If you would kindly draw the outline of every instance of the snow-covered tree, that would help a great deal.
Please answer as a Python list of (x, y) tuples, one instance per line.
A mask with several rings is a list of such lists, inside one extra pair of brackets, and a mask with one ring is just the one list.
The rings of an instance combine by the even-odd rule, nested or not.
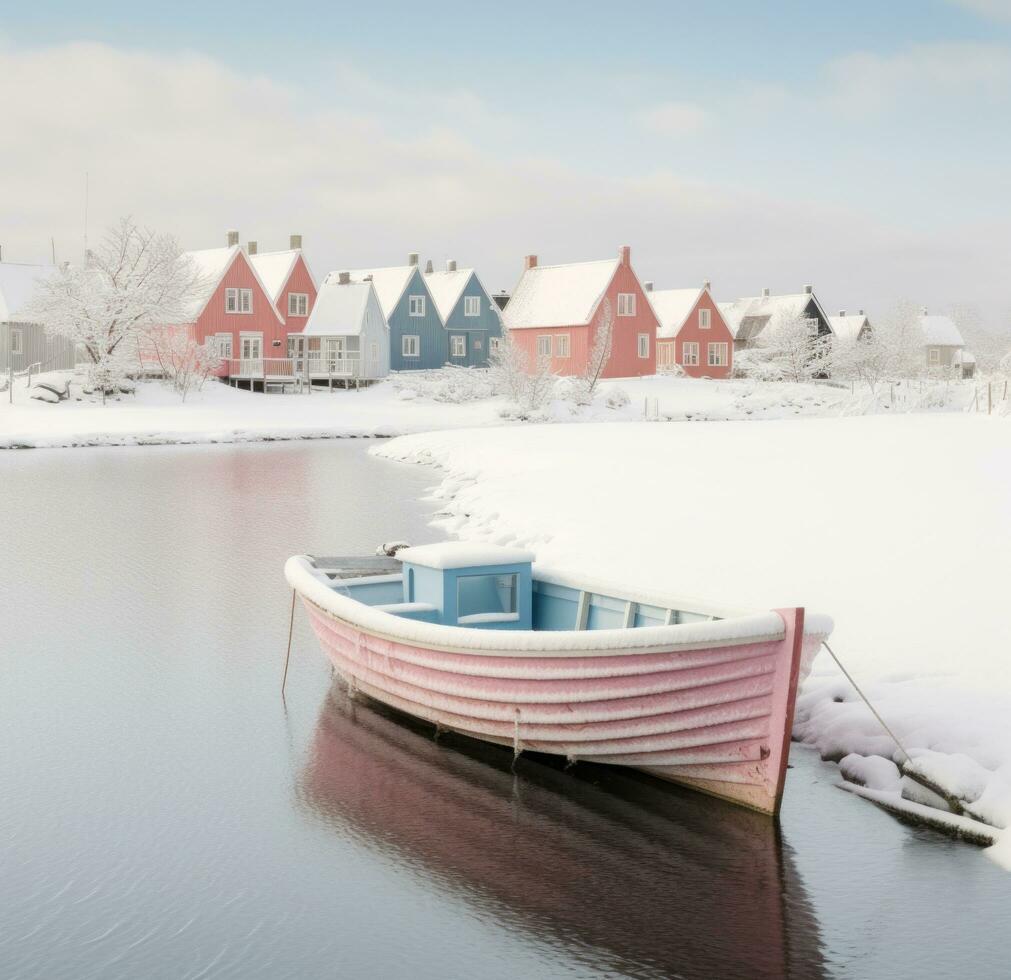
[(872, 329), (870, 334), (860, 338), (834, 337), (831, 342), (831, 351), (829, 355), (830, 375), (835, 379), (866, 385), (874, 395), (878, 383), (887, 375), (887, 360), (882, 345)]
[(818, 335), (818, 320), (796, 313), (782, 311), (775, 313), (756, 339), (756, 348), (761, 351), (762, 359), (777, 370), (783, 380), (794, 382), (809, 381), (824, 374), (828, 367), (829, 344)]
[(162, 375), (184, 401), (191, 391), (199, 391), (220, 366), (221, 358), (214, 343), (198, 344), (185, 327), (171, 326), (148, 326), (143, 328), (136, 340), (139, 366), (155, 364)]
[(578, 407), (591, 404), (604, 371), (610, 359), (613, 347), (614, 320), (610, 301), (605, 297), (598, 312), (594, 325), (593, 344), (585, 369), (581, 374), (572, 378), (568, 390), (568, 396)]
[(132, 365), (139, 331), (151, 326), (184, 323), (189, 317), (191, 303), (203, 284), (198, 268), (184, 258), (174, 238), (138, 227), (129, 217), (108, 231), (98, 248), (87, 254), (83, 266), (65, 265), (53, 276), (40, 283), (31, 301), (30, 317), (45, 324), (48, 332), (74, 341), (87, 357), (90, 386), (104, 394), (115, 390)]
[(920, 319), (921, 314), (919, 305), (907, 300), (902, 300), (894, 306), (884, 316), (875, 319), (872, 340), (881, 360), (883, 376), (894, 378), (913, 378), (922, 374), (925, 364), (925, 341)]
[(948, 314), (959, 330), (966, 344), (966, 348), (975, 356), (978, 369), (984, 374), (991, 374), (999, 370), (1000, 361), (1011, 351), (1011, 334), (994, 332), (983, 325), (983, 319), (977, 306), (970, 303), (961, 303), (950, 306)]
[(497, 349), (489, 355), (488, 377), (496, 394), (525, 412), (538, 411), (544, 407), (553, 395), (557, 379), (551, 370), (550, 357), (540, 356), (532, 359), (515, 342), (510, 331), (504, 330)]

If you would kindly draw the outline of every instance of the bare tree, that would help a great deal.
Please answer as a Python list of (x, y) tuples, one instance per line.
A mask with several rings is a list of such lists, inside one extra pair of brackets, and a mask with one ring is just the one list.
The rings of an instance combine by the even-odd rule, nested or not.
[(818, 335), (818, 321), (805, 315), (778, 311), (756, 339), (756, 347), (763, 352), (764, 359), (777, 369), (783, 380), (794, 382), (809, 381), (824, 374), (827, 370), (830, 346)]
[(995, 332), (984, 327), (978, 306), (970, 303), (958, 303), (949, 307), (948, 314), (957, 327), (966, 343), (967, 349), (975, 356), (977, 365), (981, 372), (988, 374), (998, 371), (1001, 361), (1011, 350), (1011, 334)]
[(568, 397), (575, 405), (582, 406), (590, 405), (612, 354), (613, 346), (614, 321), (610, 300), (605, 297), (598, 312), (594, 325), (593, 343), (586, 366), (581, 374), (572, 378), (568, 388)]
[(544, 355), (531, 357), (515, 342), (510, 331), (504, 330), (497, 349), (489, 355), (489, 379), (496, 393), (524, 412), (535, 412), (541, 410), (553, 396), (557, 379), (551, 369), (551, 357)]
[(138, 227), (130, 218), (125, 218), (108, 231), (96, 251), (87, 253), (84, 265), (63, 267), (53, 276), (39, 283), (30, 305), (31, 318), (45, 324), (49, 333), (65, 337), (76, 343), (88, 360), (90, 385), (104, 394), (116, 390), (130, 366), (138, 332), (148, 326), (185, 323), (191, 315), (190, 305), (204, 283), (197, 267), (183, 257), (175, 238)]
[(213, 342), (199, 345), (186, 328), (178, 326), (150, 326), (144, 328), (137, 339), (138, 361), (141, 365), (156, 363), (161, 374), (184, 401), (191, 391), (199, 391), (220, 366), (221, 358)]

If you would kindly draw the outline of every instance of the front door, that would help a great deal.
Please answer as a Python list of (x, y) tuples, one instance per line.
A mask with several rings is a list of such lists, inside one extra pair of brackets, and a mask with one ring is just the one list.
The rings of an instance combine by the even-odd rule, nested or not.
[(243, 335), (240, 339), (240, 374), (249, 376), (261, 374), (263, 369), (262, 358), (262, 335)]

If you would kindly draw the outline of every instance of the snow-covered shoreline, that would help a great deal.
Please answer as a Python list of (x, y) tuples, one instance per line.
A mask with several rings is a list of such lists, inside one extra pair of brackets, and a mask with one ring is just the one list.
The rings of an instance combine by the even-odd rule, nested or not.
[[(1005, 492), (1011, 473), (1011, 449), (1003, 420), (957, 414), (769, 422), (761, 427), (732, 422), (706, 426), (604, 425), (569, 427), (538, 426), (482, 433), (452, 432), (406, 436), (370, 450), (383, 458), (438, 466), (442, 482), (432, 493), (440, 508), (434, 523), (451, 535), (533, 548), (545, 563), (642, 585), (657, 585), (715, 599), (769, 607), (798, 603), (833, 616), (838, 624), (833, 645), (919, 766), (952, 789), (954, 807), (935, 799), (941, 825), (946, 808), (960, 810), (996, 840), (1011, 821), (1011, 669), (1006, 656), (1007, 623), (998, 542), (1009, 538), (1011, 515)], [(864, 793), (912, 815), (925, 797), (894, 766), (903, 756), (827, 657), (822, 654), (799, 700), (795, 736), (836, 761), (847, 758), (851, 781), (877, 758), (893, 776)], [(959, 820), (950, 820), (950, 832), (961, 833)]]

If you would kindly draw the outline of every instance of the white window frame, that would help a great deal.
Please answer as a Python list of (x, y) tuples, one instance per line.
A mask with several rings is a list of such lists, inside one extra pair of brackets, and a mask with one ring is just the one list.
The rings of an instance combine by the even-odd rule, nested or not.
[(928, 354), (929, 364), (932, 365), (940, 365), (940, 348), (929, 348)]
[(639, 333), (637, 336), (637, 345), (638, 357), (641, 359), (648, 359), (650, 355), (650, 335), (647, 333)]
[(293, 293), (288, 293), (288, 315), (303, 317), (308, 316), (309, 297), (307, 293)]
[(459, 358), (463, 358), (467, 356), (467, 336), (464, 334), (454, 334), (450, 336), (451, 357)]
[(725, 367), (728, 363), (728, 344), (725, 342), (710, 342), (707, 346), (707, 366), (712, 367)]
[(553, 335), (539, 335), (536, 339), (536, 348), (538, 357), (553, 357)]
[(23, 355), (24, 351), (23, 336), (23, 332), (21, 328), (11, 328), (10, 333), (10, 353), (13, 355)]
[(493, 354), (499, 351), (501, 343), (501, 337), (489, 337), (489, 354)]
[[(240, 333), (239, 345), (240, 349), (240, 360), (263, 360), (263, 332), (251, 331), (244, 331)], [(254, 342), (258, 353), (251, 353), (247, 356), (244, 355), (243, 346), (248, 340), (252, 346)]]
[(570, 334), (562, 334), (555, 337), (555, 345), (554, 356), (558, 358), (570, 358)]
[(402, 346), (401, 351), (402, 357), (409, 358), (420, 358), (420, 335), (408, 335), (406, 334), (402, 336)]
[(682, 366), (699, 366), (699, 343), (686, 341), (682, 343)]
[(464, 296), (464, 317), (479, 317), (481, 314), (481, 300), (480, 296)]
[(219, 357), (229, 360), (233, 358), (233, 347), (234, 341), (233, 334), (229, 332), (218, 332), (213, 337)]
[(240, 314), (247, 315), (253, 313), (252, 288), (227, 287), (225, 291), (225, 312), (229, 314)]
[(707, 308), (700, 308), (699, 311), (699, 324), (698, 322), (699, 329), (711, 329), (711, 311)]
[(636, 293), (618, 293), (617, 316), (636, 316)]
[(409, 316), (414, 317), (424, 317), (426, 313), (426, 297), (423, 295), (409, 295)]

